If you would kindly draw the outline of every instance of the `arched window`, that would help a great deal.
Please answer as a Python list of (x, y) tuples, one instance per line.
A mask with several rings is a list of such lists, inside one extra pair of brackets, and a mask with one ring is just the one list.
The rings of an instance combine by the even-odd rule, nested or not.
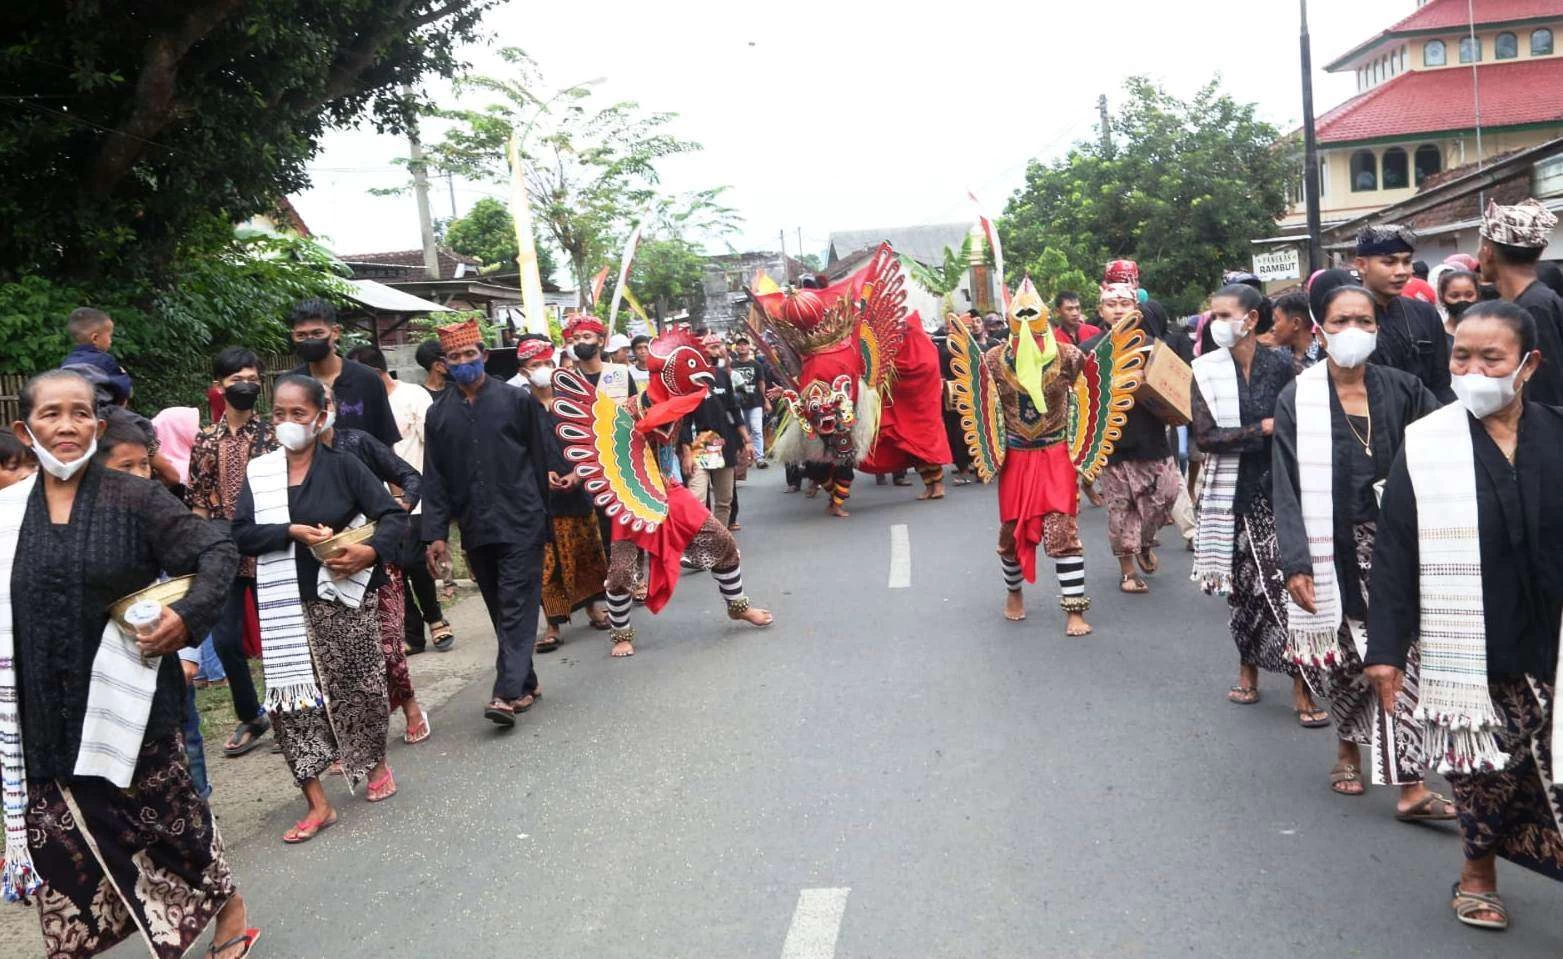
[(1374, 191), (1378, 190), (1378, 181), (1377, 158), (1371, 150), (1360, 150), (1352, 155), (1350, 163), (1350, 175), (1352, 192), (1361, 192)]
[(1442, 157), (1440, 148), (1430, 144), (1420, 145), (1415, 151), (1414, 156), (1415, 184), (1419, 187), (1426, 178), (1440, 172), (1442, 168)]
[(1530, 52), (1532, 56), (1548, 56), (1552, 54), (1554, 49), (1553, 31), (1544, 27), (1533, 31), (1530, 38)]
[(1424, 66), (1433, 67), (1446, 65), (1446, 46), (1443, 40), (1431, 40), (1424, 43), (1423, 58)]
[(1387, 190), (1404, 188), (1410, 186), (1409, 165), (1408, 155), (1405, 150), (1395, 146), (1385, 151), (1382, 160), (1382, 187)]
[(1467, 37), (1460, 39), (1459, 50), (1459, 63), (1465, 63), (1480, 62), (1482, 58), (1482, 46), (1479, 38)]
[(1495, 59), (1500, 60), (1518, 57), (1518, 46), (1516, 34), (1509, 32), (1504, 32), (1497, 35), (1495, 42)]

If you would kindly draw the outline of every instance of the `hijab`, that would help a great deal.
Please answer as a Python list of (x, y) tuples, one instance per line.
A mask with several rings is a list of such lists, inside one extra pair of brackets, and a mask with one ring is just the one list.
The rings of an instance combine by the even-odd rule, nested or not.
[(159, 412), (152, 420), (161, 448), (161, 453), (178, 472), (181, 483), (188, 483), (191, 450), (199, 428), (199, 411), (193, 407), (172, 407)]

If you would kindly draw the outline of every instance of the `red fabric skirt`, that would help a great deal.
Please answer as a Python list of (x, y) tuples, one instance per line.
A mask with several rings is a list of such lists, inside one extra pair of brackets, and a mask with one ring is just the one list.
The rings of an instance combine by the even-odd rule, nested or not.
[(632, 530), (628, 525), (614, 521), (612, 531), (614, 541), (629, 541), (647, 552), (650, 558), (646, 606), (653, 614), (661, 610), (671, 597), (680, 577), (680, 560), (691, 541), (712, 514), (681, 484), (667, 480), (668, 516), (653, 532)]
[(867, 473), (881, 473), (927, 465), (944, 465), (953, 461), (943, 418), (943, 391), (937, 349), (922, 327), (915, 312), (907, 321), (905, 337), (895, 362), (896, 376), (882, 410), (880, 428), (876, 444), (868, 457), (857, 467)]
[(1008, 449), (999, 477), (999, 505), (1001, 522), (1016, 521), (1015, 537), (1018, 558), (1026, 581), (1036, 582), (1036, 549), (1043, 536), (1045, 516), (1050, 513), (1077, 515), (1079, 497), (1077, 472), (1069, 456), (1067, 443), (1059, 442), (1041, 449)]

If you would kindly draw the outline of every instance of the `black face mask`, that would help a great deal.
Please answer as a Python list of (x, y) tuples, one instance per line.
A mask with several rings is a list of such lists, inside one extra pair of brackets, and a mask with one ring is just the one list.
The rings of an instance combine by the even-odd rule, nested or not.
[(1470, 301), (1461, 301), (1444, 304), (1450, 318), (1458, 320), (1474, 303)]
[(307, 363), (319, 362), (329, 356), (332, 350), (329, 338), (317, 338), (298, 341), (294, 343), (294, 352), (299, 358)]
[(598, 356), (600, 349), (600, 344), (577, 343), (573, 345), (572, 350), (575, 356), (582, 361), (589, 361)]
[(248, 411), (254, 408), (261, 393), (261, 388), (259, 384), (247, 382), (238, 382), (224, 388), (223, 393), (226, 403), (230, 406), (240, 411)]

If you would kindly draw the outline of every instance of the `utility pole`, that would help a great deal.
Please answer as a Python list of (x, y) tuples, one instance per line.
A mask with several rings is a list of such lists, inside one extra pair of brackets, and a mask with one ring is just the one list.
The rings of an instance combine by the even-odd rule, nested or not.
[(1324, 267), (1322, 251), (1319, 169), (1315, 129), (1311, 75), (1311, 44), (1308, 26), (1306, 0), (1300, 0), (1301, 27), (1300, 32), (1300, 51), (1303, 106), (1304, 162), (1304, 195), (1308, 236), (1308, 250), (1309, 268), (1305, 276)]
[(801, 227), (800, 225), (797, 229), (797, 256), (800, 262), (804, 254)]
[(779, 230), (779, 238), (781, 250), (780, 250), (783, 257), (785, 260), (785, 228)]
[(1100, 118), (1100, 136), (1102, 149), (1105, 154), (1110, 154), (1113, 146), (1112, 141), (1107, 96), (1103, 94), (1098, 97), (1098, 107)]
[(426, 166), (415, 121), (408, 127), (409, 155), (409, 167), (413, 175), (414, 187), (421, 232), (425, 271), (428, 279), (439, 280), (439, 266), (430, 207)]
[(457, 219), (457, 209), (453, 181), (453, 172), (447, 172), (445, 176), (447, 183), (451, 213), (451, 221)]

